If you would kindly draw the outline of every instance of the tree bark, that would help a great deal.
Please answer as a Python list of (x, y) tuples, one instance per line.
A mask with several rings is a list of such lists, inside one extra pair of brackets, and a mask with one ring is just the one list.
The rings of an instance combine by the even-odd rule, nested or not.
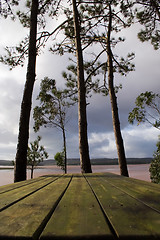
[(34, 165), (31, 165), (31, 179), (33, 179), (33, 177)]
[(78, 91), (78, 108), (79, 128), (79, 147), (80, 155), (81, 171), (86, 173), (90, 173), (92, 172), (89, 154), (88, 138), (87, 133), (87, 123), (86, 104), (86, 90), (84, 76), (83, 57), (81, 44), (80, 31), (80, 26), (78, 16), (78, 12), (76, 4), (76, 0), (72, 0), (73, 8), (73, 17), (74, 23), (75, 41), (76, 46), (77, 64), (77, 71)]
[(60, 118), (60, 127), (62, 131), (63, 139), (63, 143), (64, 159), (64, 171), (66, 175), (67, 171), (67, 156), (66, 141), (65, 126), (64, 127), (65, 123), (64, 123), (65, 121), (63, 117), (63, 114), (67, 114), (63, 112), (62, 107), (62, 97), (59, 98), (61, 99), (57, 98), (58, 100), (58, 106)]
[(123, 141), (121, 133), (119, 117), (118, 110), (117, 100), (114, 88), (114, 79), (113, 66), (113, 62), (111, 46), (111, 41), (110, 36), (111, 38), (112, 20), (112, 14), (111, 5), (110, 8), (110, 12), (108, 29), (107, 40), (107, 54), (108, 60), (107, 64), (108, 70), (108, 83), (110, 99), (111, 103), (112, 115), (113, 126), (115, 137), (117, 150), (118, 158), (120, 169), (120, 174), (124, 176), (129, 176), (127, 166)]
[(30, 114), (32, 102), (32, 95), (35, 79), (36, 56), (36, 46), (37, 26), (37, 22), (38, 4), (38, 0), (32, 0), (31, 14), (30, 21), (30, 35), (29, 44), (28, 63), (26, 81), (23, 96), (21, 107), (20, 121), (19, 124), (19, 131), (17, 148), (16, 159), (15, 172), (14, 181), (16, 182), (26, 180), (27, 158), (28, 139), (29, 137), (29, 126)]
[(66, 175), (67, 172), (67, 157), (66, 144), (66, 138), (65, 129), (63, 125), (62, 129), (63, 135), (63, 141), (64, 155), (64, 171)]

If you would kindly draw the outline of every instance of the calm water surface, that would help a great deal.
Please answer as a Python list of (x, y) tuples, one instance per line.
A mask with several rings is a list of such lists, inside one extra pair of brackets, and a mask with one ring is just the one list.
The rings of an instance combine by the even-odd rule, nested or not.
[[(141, 164), (137, 165), (128, 165), (129, 175), (134, 178), (147, 181), (150, 181), (149, 166), (149, 164)], [(48, 174), (60, 174), (63, 172), (62, 171), (59, 167), (55, 166), (49, 166), (45, 167), (39, 167), (39, 168), (34, 170), (34, 177), (37, 177)], [(8, 184), (13, 183), (14, 179), (14, 173), (13, 169), (9, 169), (5, 170), (0, 170), (0, 186)], [(92, 171), (95, 172), (109, 172), (113, 173), (120, 174), (118, 165), (96, 165), (92, 166)], [(80, 166), (68, 166), (68, 173), (81, 173)], [(31, 178), (30, 177), (30, 170), (28, 170), (27, 173), (27, 179)]]

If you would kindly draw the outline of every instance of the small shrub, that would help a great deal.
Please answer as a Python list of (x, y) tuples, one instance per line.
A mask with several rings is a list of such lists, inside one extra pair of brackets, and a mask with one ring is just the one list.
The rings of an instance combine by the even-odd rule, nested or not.
[(54, 158), (56, 162), (57, 166), (61, 167), (62, 170), (65, 171), (65, 159), (64, 152), (57, 152), (55, 156), (54, 157)]
[(157, 149), (155, 153), (154, 151), (153, 158), (153, 159), (150, 165), (149, 172), (150, 170), (150, 178), (153, 183), (155, 183), (160, 184), (160, 138), (159, 136), (159, 140), (157, 144)]

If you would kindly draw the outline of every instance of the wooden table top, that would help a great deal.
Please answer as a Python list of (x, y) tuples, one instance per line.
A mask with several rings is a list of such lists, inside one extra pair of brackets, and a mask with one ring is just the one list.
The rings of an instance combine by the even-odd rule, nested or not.
[(34, 240), (43, 239), (71, 240), (90, 239), (144, 239), (160, 239), (160, 185), (121, 176), (109, 173), (97, 173), (92, 174), (77, 174), (55, 175), (49, 175), (0, 187), (0, 239), (36, 239)]

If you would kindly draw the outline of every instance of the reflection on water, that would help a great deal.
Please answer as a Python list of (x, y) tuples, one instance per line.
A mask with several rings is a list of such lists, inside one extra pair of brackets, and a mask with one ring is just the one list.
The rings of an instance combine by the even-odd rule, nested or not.
[[(147, 181), (150, 181), (149, 170), (149, 164), (140, 164), (138, 165), (128, 165), (128, 168), (130, 177), (131, 177)], [(59, 167), (55, 166), (48, 166), (46, 167), (40, 167), (34, 170), (34, 177), (37, 177), (48, 174), (59, 174), (63, 173), (61, 169)], [(14, 174), (13, 167), (12, 169), (0, 170), (0, 186), (8, 184), (13, 183), (14, 179)], [(95, 172), (109, 172), (113, 173), (120, 174), (118, 165), (93, 165), (92, 167), (92, 171)], [(68, 173), (80, 173), (81, 171), (80, 166), (68, 166), (67, 169)], [(28, 170), (27, 173), (27, 179), (31, 178), (30, 177), (30, 170)]]
[(13, 168), (8, 170), (0, 170), (0, 186), (8, 184), (13, 183), (14, 179), (14, 173)]

